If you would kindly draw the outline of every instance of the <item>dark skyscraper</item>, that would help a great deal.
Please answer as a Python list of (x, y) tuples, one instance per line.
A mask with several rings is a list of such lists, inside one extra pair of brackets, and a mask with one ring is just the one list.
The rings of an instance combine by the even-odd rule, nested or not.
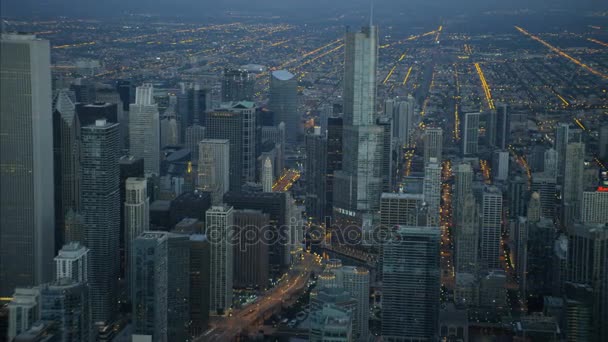
[(121, 270), (120, 274), (124, 277), (124, 273), (125, 269), (124, 264), (126, 261), (124, 260), (125, 254), (125, 222), (124, 205), (126, 198), (126, 182), (127, 178), (139, 178), (144, 177), (144, 168), (143, 159), (125, 155), (121, 157), (118, 162), (119, 164), (119, 173), (120, 177), (119, 180), (120, 202), (120, 243), (119, 245), (121, 257)]
[(333, 205), (334, 172), (342, 169), (342, 155), (343, 145), (342, 147), (343, 119), (340, 117), (329, 117), (328, 120), (327, 143), (327, 174), (326, 179), (327, 183), (326, 188), (326, 209), (329, 214)]
[(315, 127), (313, 133), (310, 133), (305, 136), (306, 160), (305, 164), (306, 186), (306, 210), (309, 217), (313, 217), (318, 222), (323, 222), (326, 214), (326, 181), (327, 159), (327, 139), (320, 132), (320, 127)]
[(268, 244), (264, 239), (264, 229), (268, 229), (269, 223), (269, 215), (259, 210), (234, 210), (235, 237), (234, 242), (234, 276), (233, 281), (234, 287), (241, 288), (256, 288), (264, 291), (268, 286), (269, 275), (268, 254)]
[(222, 83), (222, 102), (241, 101), (253, 101), (254, 95), (255, 78), (247, 70), (226, 68), (224, 71)]
[(185, 139), (185, 132), (186, 128), (194, 124), (198, 124), (202, 125), (205, 121), (205, 112), (208, 108), (207, 97), (207, 90), (201, 88), (201, 86), (197, 84), (182, 84), (181, 92), (177, 96), (177, 112), (179, 119), (181, 129), (180, 134), (181, 140)]
[(82, 213), (84, 217), (85, 233), (85, 244), (90, 250), (90, 256), (89, 260), (90, 270), (89, 283), (92, 318), (95, 323), (110, 323), (115, 317), (117, 306), (117, 280), (119, 275), (120, 205), (119, 180), (120, 174), (118, 161), (119, 157), (119, 125), (102, 120), (98, 120), (93, 124), (81, 128), (82, 148), (81, 173), (82, 187)]
[(298, 80), (293, 74), (286, 70), (279, 70), (271, 72), (269, 103), (268, 108), (276, 114), (275, 123), (285, 122), (286, 131), (286, 139), (293, 144), (296, 140), (299, 132), (300, 116), (297, 111), (297, 90)]

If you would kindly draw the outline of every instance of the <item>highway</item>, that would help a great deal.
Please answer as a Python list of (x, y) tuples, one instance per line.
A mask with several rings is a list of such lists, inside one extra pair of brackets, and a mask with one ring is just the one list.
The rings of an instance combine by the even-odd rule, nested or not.
[(194, 340), (194, 342), (221, 342), (232, 341), (242, 332), (259, 320), (263, 320), (265, 313), (274, 309), (293, 297), (298, 295), (305, 289), (312, 272), (319, 273), (321, 270), (320, 259), (312, 254), (305, 252), (302, 259), (289, 270), (283, 277), (278, 285), (266, 293), (259, 299), (247, 306), (240, 309), (234, 309), (229, 317), (214, 317), (210, 323), (210, 329)]

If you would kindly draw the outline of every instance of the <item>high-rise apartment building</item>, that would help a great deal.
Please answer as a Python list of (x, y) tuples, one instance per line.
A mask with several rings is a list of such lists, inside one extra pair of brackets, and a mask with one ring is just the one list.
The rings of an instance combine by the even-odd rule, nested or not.
[(130, 154), (138, 158), (144, 158), (144, 170), (146, 174), (155, 175), (160, 175), (160, 122), (158, 106), (153, 99), (153, 88), (152, 84), (145, 84), (136, 88), (135, 103), (130, 105), (129, 116), (129, 140)]
[(430, 162), (431, 158), (435, 158), (440, 164), (442, 160), (443, 134), (443, 129), (436, 127), (430, 127), (425, 130), (423, 137), (424, 149), (424, 161), (425, 165)]
[(150, 230), (149, 196), (147, 194), (147, 180), (144, 178), (127, 178), (126, 183), (126, 196), (124, 206), (125, 223), (124, 238), (126, 269), (125, 276), (129, 285), (131, 258), (131, 245), (133, 240), (145, 231)]
[(354, 314), (353, 321), (356, 321), (356, 325), (353, 325), (353, 336), (355, 341), (368, 341), (369, 337), (369, 321), (370, 271), (362, 267), (344, 266), (340, 268), (341, 277), (344, 289), (351, 294), (352, 298), (356, 299), (357, 303), (356, 311)]
[(440, 214), (441, 188), (441, 181), (442, 171), (440, 162), (434, 158), (431, 157), (425, 168), (423, 187), (424, 200), (427, 205), (427, 226), (439, 226)]
[(92, 334), (88, 293), (88, 288), (86, 284), (69, 278), (61, 278), (52, 283), (41, 286), (39, 300), (40, 320), (45, 321), (51, 321), (55, 323), (57, 330), (56, 337), (59, 341), (72, 342), (86, 342), (91, 341)]
[(300, 116), (297, 110), (297, 87), (298, 83), (297, 79), (293, 74), (286, 70), (276, 70), (271, 73), (270, 80), (269, 101), (268, 108), (276, 114), (276, 123), (284, 122), (286, 129), (286, 137), (288, 142), (293, 143), (296, 141), (298, 135), (300, 120)]
[(53, 276), (53, 260), (55, 244), (55, 220), (53, 150), (53, 131), (51, 86), (50, 53), (49, 41), (38, 38), (34, 35), (2, 33), (0, 41), (0, 134), (0, 261), (0, 296), (9, 297), (17, 287), (36, 285), (51, 280)]
[(234, 228), (234, 211), (232, 207), (226, 206), (214, 206), (206, 212), (206, 222), (205, 226), (210, 244), (210, 300), (209, 309), (211, 315), (224, 315), (231, 308), (233, 293), (233, 285), (234, 251), (232, 243), (228, 240), (232, 234), (228, 231)]
[(440, 275), (439, 255), (440, 237), (440, 230), (436, 227), (401, 227), (397, 232), (397, 238), (384, 244), (383, 257), (383, 314), (381, 324), (382, 333), (384, 340), (393, 342), (419, 340), (433, 340), (437, 334), (439, 309)]
[(82, 145), (81, 164), (82, 213), (84, 218), (84, 235), (85, 245), (90, 249), (89, 260), (90, 270), (89, 275), (90, 299), (93, 321), (107, 323), (113, 319), (117, 309), (117, 280), (119, 276), (120, 205), (119, 182), (119, 128), (117, 123), (109, 123), (104, 120), (97, 120), (95, 124), (82, 127), (81, 132)]
[(563, 193), (562, 197), (563, 201), (563, 220), (565, 224), (572, 222), (575, 218), (579, 219), (583, 190), (585, 146), (583, 143), (569, 143), (566, 147), (566, 159), (564, 162)]
[(402, 193), (384, 193), (381, 195), (380, 206), (380, 225), (387, 228), (393, 228), (400, 225), (407, 226), (418, 226), (421, 220), (420, 216), (423, 212), (424, 194)]
[(488, 186), (483, 190), (481, 209), (481, 217), (480, 258), (481, 266), (490, 269), (496, 269), (500, 268), (500, 243), (502, 223), (502, 211), (503, 207), (501, 190), (493, 186)]
[(273, 167), (271, 159), (269, 157), (265, 157), (263, 162), (263, 166), (261, 180), (264, 193), (265, 192), (272, 192), (273, 183), (274, 183), (273, 171)]
[(471, 274), (475, 274), (478, 269), (479, 237), (479, 207), (471, 191), (468, 191), (464, 197), (459, 209), (461, 213), (456, 224), (455, 235), (455, 272), (463, 272)]
[(13, 341), (14, 337), (27, 330), (39, 319), (39, 302), (40, 290), (36, 287), (21, 288), (17, 287), (12, 294), (12, 299), (7, 306), (9, 314), (8, 331), (7, 335), (8, 341)]

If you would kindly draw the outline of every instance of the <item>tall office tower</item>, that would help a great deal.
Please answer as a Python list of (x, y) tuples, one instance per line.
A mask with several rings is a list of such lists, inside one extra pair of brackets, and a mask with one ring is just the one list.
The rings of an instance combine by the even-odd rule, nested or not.
[(117, 283), (120, 259), (119, 252), (120, 215), (119, 172), (119, 124), (99, 120), (93, 125), (86, 126), (81, 128), (82, 150), (81, 168), (82, 210), (85, 227), (85, 244), (90, 250), (89, 260), (90, 270), (89, 275), (90, 299), (93, 322), (108, 323), (113, 319), (117, 308)]
[(232, 234), (229, 230), (233, 229), (234, 225), (234, 211), (232, 207), (226, 206), (214, 206), (206, 212), (206, 228), (207, 236), (210, 242), (210, 301), (209, 307), (211, 315), (224, 315), (231, 308), (233, 293), (233, 246), (228, 240)]
[(506, 181), (509, 175), (509, 151), (496, 150), (498, 151), (494, 151), (493, 156), (492, 166), (493, 176), (496, 181)]
[(497, 103), (496, 105), (497, 109), (496, 114), (496, 133), (495, 146), (503, 150), (507, 149), (509, 145), (510, 141), (510, 136), (511, 122), (508, 107), (508, 105), (504, 103)]
[(171, 266), (168, 269), (168, 277), (167, 320), (167, 341), (186, 341), (188, 338), (188, 327), (190, 319), (189, 311), (190, 279), (190, 237), (182, 234), (174, 234), (168, 233), (168, 259), (167, 264)]
[(534, 223), (540, 221), (541, 217), (543, 217), (542, 212), (542, 207), (540, 194), (537, 192), (533, 192), (529, 201), (527, 209), (527, 219), (529, 222)]
[(206, 119), (205, 114), (206, 110), (210, 108), (210, 105), (208, 99), (208, 91), (201, 88), (200, 84), (184, 83), (180, 83), (180, 92), (177, 96), (177, 112), (181, 126), (181, 136), (185, 139), (185, 132), (186, 128), (192, 125), (203, 125)]
[(310, 321), (309, 342), (344, 342), (353, 341), (352, 330), (352, 312), (344, 308), (342, 308), (333, 304), (326, 304), (320, 309), (312, 311), (310, 315)]
[(355, 341), (368, 341), (369, 337), (369, 314), (370, 280), (370, 271), (362, 267), (344, 266), (340, 268), (341, 277), (344, 289), (351, 294), (351, 296), (357, 300), (357, 308), (353, 321), (357, 322), (353, 330), (353, 337)]
[(480, 250), (480, 256), (481, 266), (490, 269), (496, 269), (500, 268), (500, 244), (502, 221), (502, 194), (501, 190), (493, 186), (487, 186), (484, 190), (482, 197), (481, 227)]
[(79, 211), (80, 201), (80, 190), (79, 163), (80, 159), (79, 142), (79, 129), (75, 111), (75, 106), (71, 98), (69, 91), (62, 89), (57, 92), (53, 101), (53, 145), (55, 214), (55, 250), (58, 250), (64, 242), (68, 242), (65, 237), (65, 228), (66, 216), (69, 211)]
[(234, 274), (233, 285), (237, 288), (256, 288), (262, 290), (268, 288), (269, 271), (268, 258), (268, 245), (265, 240), (265, 232), (268, 228), (269, 222), (269, 215), (257, 210), (244, 209), (246, 210), (234, 210), (234, 221), (235, 227), (234, 236), (237, 238), (233, 245), (234, 251)]
[(383, 129), (376, 124), (376, 89), (377, 47), (378, 35), (376, 26), (365, 27), (359, 32), (347, 32), (345, 39), (345, 57), (343, 102), (344, 102), (343, 150), (342, 169), (334, 173), (334, 194), (340, 194), (334, 197), (334, 207), (337, 212), (353, 212), (361, 214), (374, 210), (378, 208), (382, 185), (381, 168), (383, 139), (382, 135)]
[(89, 257), (89, 249), (78, 242), (72, 242), (63, 246), (55, 258), (56, 279), (68, 278), (80, 283), (84, 284), (88, 283)]
[(70, 91), (74, 92), (76, 102), (83, 103), (92, 103), (96, 101), (96, 89), (94, 83), (90, 79), (86, 78), (77, 78), (70, 86)]
[(247, 70), (231, 68), (225, 68), (224, 70), (222, 84), (222, 102), (241, 101), (254, 101), (254, 92), (255, 78)]
[(272, 188), (274, 180), (273, 173), (273, 166), (270, 158), (266, 157), (263, 162), (262, 179), (261, 178), (263, 190), (265, 192), (272, 192)]
[(393, 163), (393, 150), (392, 127), (392, 120), (390, 117), (382, 116), (377, 118), (377, 124), (382, 130), (381, 165), (381, 172), (380, 170), (382, 188), (382, 192), (390, 192), (394, 190)]
[(463, 272), (472, 274), (476, 274), (478, 269), (479, 233), (479, 208), (471, 191), (465, 195), (463, 202), (460, 207), (461, 214), (457, 222), (455, 232), (455, 272)]
[(206, 128), (198, 124), (193, 124), (195, 125), (188, 126), (185, 131), (185, 147), (190, 150), (191, 154), (191, 161), (198, 163), (200, 159), (199, 158), (199, 145), (200, 141), (206, 138)]
[(608, 124), (605, 124), (600, 128), (599, 133), (599, 156), (604, 160), (608, 160)]
[(125, 202), (121, 204), (124, 205), (125, 225), (124, 235), (125, 257), (125, 277), (129, 285), (131, 258), (131, 242), (142, 233), (150, 229), (149, 206), (150, 208), (149, 198), (147, 194), (147, 180), (144, 178), (127, 178), (125, 185), (126, 187), (126, 195)]
[(556, 150), (552, 148), (549, 149), (544, 152), (544, 157), (543, 168), (544, 172), (547, 176), (557, 178), (558, 170), (558, 154)]
[(333, 206), (334, 175), (336, 171), (341, 170), (342, 166), (342, 157), (343, 145), (342, 147), (343, 119), (340, 117), (328, 117), (327, 142), (327, 150), (326, 189), (326, 212), (330, 213)]
[(532, 176), (532, 182), (530, 190), (533, 192), (538, 192), (540, 196), (541, 208), (541, 215), (544, 217), (554, 217), (555, 210), (556, 204), (556, 179), (554, 178), (548, 177), (544, 174), (538, 174), (534, 173)]
[(271, 73), (268, 108), (276, 114), (277, 118), (276, 122), (284, 122), (286, 127), (286, 138), (289, 143), (295, 143), (298, 135), (300, 120), (300, 116), (297, 110), (297, 87), (298, 83), (297, 79), (293, 74), (286, 70), (276, 70)]
[(109, 103), (96, 102), (87, 104), (85, 103), (76, 103), (76, 112), (78, 117), (79, 123), (81, 127), (86, 125), (93, 124), (96, 120), (101, 119), (105, 119), (112, 123), (118, 123), (117, 105)]
[(464, 199), (467, 193), (472, 189), (473, 171), (471, 165), (463, 162), (456, 166), (455, 175), (455, 182), (453, 198), (454, 218), (458, 219), (460, 212), (459, 207), (464, 203)]
[(210, 281), (209, 277), (210, 265), (210, 246), (206, 236), (199, 234), (190, 234), (190, 290), (188, 303), (190, 307), (189, 311), (192, 323), (190, 327), (191, 335), (198, 336), (206, 330), (209, 318)]
[[(144, 166), (143, 159), (132, 157), (134, 156), (122, 155), (118, 162), (119, 166), (120, 180), (119, 178), (120, 200), (120, 242), (119, 246), (121, 259), (121, 265), (120, 274), (123, 279), (126, 276), (125, 269), (127, 265), (124, 253), (126, 248), (124, 239), (125, 235), (125, 210), (124, 204), (126, 200), (126, 179), (132, 177), (144, 177)], [(152, 184), (149, 184), (149, 189), (151, 188)], [(78, 241), (83, 241), (84, 244), (84, 240), (75, 240)], [(151, 194), (148, 195), (152, 198)], [(66, 233), (67, 235), (67, 228)]]
[(431, 157), (425, 169), (423, 188), (424, 201), (426, 202), (428, 210), (427, 215), (427, 226), (439, 226), (440, 220), (439, 211), (440, 213), (441, 189), (441, 166), (439, 161)]
[(401, 147), (408, 144), (412, 127), (414, 123), (415, 109), (416, 102), (412, 95), (408, 95), (406, 99), (404, 100), (394, 102), (392, 106), (385, 107), (385, 115), (392, 117), (393, 127), (393, 136), (397, 141), (398, 145)]
[(133, 257), (131, 261), (131, 294), (134, 334), (143, 335), (150, 335), (154, 341), (167, 341), (168, 289), (168, 244), (168, 234), (164, 232), (144, 232), (132, 241)]
[(223, 198), (224, 193), (228, 191), (230, 183), (229, 173), (230, 161), (230, 142), (226, 139), (205, 139), (199, 142), (198, 180), (198, 187), (200, 190), (210, 192), (212, 199), (212, 203), (217, 204), (221, 203)]
[(477, 154), (478, 150), (479, 121), (480, 117), (480, 113), (473, 112), (471, 113), (465, 113), (464, 118), (462, 122), (462, 126), (461, 130), (463, 138), (462, 139), (462, 152), (463, 156), (473, 156)]
[(391, 229), (398, 225), (407, 226), (416, 226), (420, 223), (420, 214), (421, 214), (424, 202), (424, 194), (402, 193), (384, 193), (381, 195), (380, 206), (380, 222), (381, 226)]
[(70, 210), (65, 214), (64, 239), (69, 242), (79, 242), (84, 244), (84, 219), (82, 215)]
[(392, 341), (433, 340), (437, 333), (439, 309), (440, 275), (439, 253), (440, 243), (440, 229), (436, 227), (401, 227), (397, 233), (397, 238), (385, 244), (384, 248), (383, 281), (383, 315), (381, 324), (382, 334), (385, 340)]
[(291, 222), (288, 207), (288, 203), (289, 199), (286, 192), (234, 192), (230, 191), (224, 195), (224, 203), (237, 209), (245, 209), (260, 210), (264, 213), (268, 214), (270, 220), (269, 225), (273, 230), (271, 236), (273, 239), (268, 242), (269, 246), (269, 255), (268, 262), (271, 268), (273, 275), (280, 275), (281, 271), (289, 264), (284, 261), (290, 256), (285, 254), (287, 242), (282, 238), (288, 235), (287, 231)]
[(520, 175), (510, 176), (508, 184), (507, 185), (508, 189), (509, 215), (510, 218), (515, 218), (526, 215), (526, 211), (528, 196), (528, 186), (527, 181)]
[(130, 154), (137, 158), (144, 158), (144, 170), (147, 175), (160, 175), (160, 129), (158, 105), (153, 101), (153, 88), (152, 84), (144, 84), (136, 89), (135, 103), (130, 105), (129, 116), (129, 140)]
[(569, 230), (569, 237), (568, 258), (569, 270), (568, 281), (588, 285), (593, 289), (593, 310), (592, 326), (593, 336), (590, 341), (602, 341), (605, 336), (608, 336), (608, 326), (605, 324), (608, 320), (608, 257), (608, 227), (604, 224), (574, 224)]
[(212, 112), (208, 113), (206, 128), (207, 128), (206, 137), (210, 139), (228, 139), (230, 146), (230, 190), (236, 191), (240, 190), (242, 184), (255, 181), (256, 156), (255, 151), (256, 138), (255, 131), (256, 125), (255, 115), (256, 111), (255, 104), (251, 102), (242, 101), (223, 104)]
[(569, 133), (570, 129), (569, 124), (565, 123), (560, 123), (556, 128), (555, 132), (554, 147), (557, 152), (558, 160), (558, 176), (561, 180), (564, 174), (566, 157), (566, 148), (570, 141), (569, 137)]
[(566, 158), (564, 167), (563, 188), (563, 194), (562, 196), (564, 208), (564, 218), (563, 222), (567, 224), (576, 218), (579, 218), (583, 189), (584, 157), (585, 159), (585, 145), (582, 143), (569, 143), (566, 148)]
[(161, 149), (168, 146), (174, 146), (179, 145), (181, 140), (180, 133), (180, 126), (175, 113), (167, 114), (168, 109), (163, 115), (160, 120), (160, 143)]
[(430, 127), (425, 130), (423, 137), (424, 149), (424, 162), (426, 166), (429, 163), (431, 158), (435, 158), (439, 162), (443, 161), (442, 160), (443, 130), (440, 128)]
[(39, 302), (40, 290), (36, 287), (23, 288), (17, 287), (12, 294), (12, 299), (7, 306), (8, 306), (9, 316), (8, 336), (8, 341), (13, 341), (14, 337), (27, 330), (39, 319)]
[(306, 160), (305, 164), (306, 188), (306, 200), (305, 198), (307, 216), (312, 217), (318, 222), (323, 222), (327, 213), (325, 212), (326, 206), (326, 186), (327, 152), (327, 139), (320, 133), (320, 127), (315, 127), (313, 133), (305, 135), (305, 140)]
[(608, 191), (585, 191), (583, 193), (581, 206), (580, 221), (583, 223), (597, 223), (599, 224), (608, 222), (608, 210), (605, 209), (608, 208)]
[(116, 89), (119, 94), (120, 98), (122, 102), (123, 110), (128, 113), (130, 105), (134, 100), (135, 94), (133, 86), (130, 81), (126, 80), (118, 80), (116, 84)]
[(54, 226), (55, 222), (53, 156), (53, 135), (51, 95), (50, 56), (49, 40), (37, 39), (35, 35), (7, 34), (2, 33), (0, 41), (0, 123), (0, 215), (0, 286), (0, 296), (8, 297), (16, 287), (36, 285), (52, 279), (52, 264), (55, 245)]
[(61, 278), (50, 284), (41, 286), (39, 300), (40, 320), (45, 321), (51, 321), (55, 323), (57, 330), (56, 337), (58, 341), (73, 342), (87, 342), (92, 340), (91, 335), (91, 328), (90, 311), (87, 285), (69, 278)]

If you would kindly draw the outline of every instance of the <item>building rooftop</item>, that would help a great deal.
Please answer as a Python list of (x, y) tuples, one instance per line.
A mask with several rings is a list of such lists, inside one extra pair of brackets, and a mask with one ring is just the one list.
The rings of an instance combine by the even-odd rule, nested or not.
[(277, 70), (272, 72), (272, 76), (277, 79), (280, 80), (285, 81), (290, 80), (294, 78), (294, 75), (290, 72), (286, 70)]

